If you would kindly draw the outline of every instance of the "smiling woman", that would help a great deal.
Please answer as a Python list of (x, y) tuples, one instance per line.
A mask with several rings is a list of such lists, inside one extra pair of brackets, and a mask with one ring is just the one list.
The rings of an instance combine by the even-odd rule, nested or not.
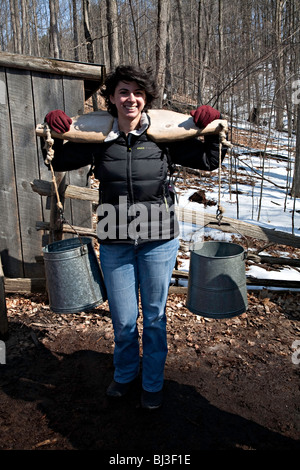
[[(143, 408), (152, 409), (161, 407), (165, 362), (167, 354), (166, 317), (165, 310), (170, 281), (177, 256), (179, 228), (169, 184), (168, 171), (175, 164), (206, 170), (216, 169), (219, 164), (219, 137), (215, 135), (204, 136), (204, 142), (194, 137), (181, 141), (156, 142), (147, 134), (152, 121), (148, 111), (157, 95), (155, 82), (149, 72), (133, 66), (120, 66), (107, 77), (102, 93), (105, 98), (107, 109), (113, 118), (111, 130), (101, 143), (86, 143), (66, 142), (55, 138), (53, 148), (55, 155), (53, 165), (54, 171), (65, 171), (91, 164), (96, 179), (100, 181), (97, 233), (100, 243), (100, 258), (115, 335), (114, 362), (115, 369), (114, 378), (107, 390), (108, 396), (116, 398), (124, 396), (135, 383), (140, 371), (138, 318), (139, 314), (139, 294), (143, 312), (143, 325), (142, 342), (143, 350), (141, 375), (142, 381), (141, 403)], [(214, 120), (220, 118), (220, 112), (208, 106), (202, 106), (193, 117), (194, 124), (201, 129)], [(46, 116), (46, 121), (52, 129), (65, 123), (64, 133), (70, 130), (70, 119), (57, 109)], [(225, 156), (227, 149), (222, 149), (222, 160)]]

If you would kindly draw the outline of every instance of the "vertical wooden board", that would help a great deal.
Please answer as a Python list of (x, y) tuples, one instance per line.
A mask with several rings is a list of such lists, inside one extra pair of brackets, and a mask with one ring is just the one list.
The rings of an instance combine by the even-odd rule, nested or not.
[(15, 175), (11, 134), (10, 117), (8, 105), (9, 100), (7, 92), (6, 76), (5, 69), (0, 66), (0, 88), (1, 86), (0, 112), (0, 211), (1, 216), (0, 223), (0, 251), (4, 274), (7, 277), (24, 277), (21, 244), (21, 240), (19, 228), (19, 216), (17, 200), (16, 182)]
[(34, 113), (32, 97), (31, 76), (29, 71), (7, 68), (7, 85), (9, 97), (9, 104), (12, 134), (13, 149), (18, 199), (21, 237), (24, 268), (24, 273), (25, 277), (38, 277), (42, 275), (43, 271), (41, 264), (37, 263), (37, 259), (41, 257), (42, 251), (42, 234), (36, 230), (36, 221), (42, 219), (42, 201), (31, 189), (30, 182), (39, 177), (39, 171), (36, 150), (36, 143)]
[[(43, 122), (46, 115), (49, 111), (57, 109), (64, 109), (64, 99), (62, 77), (58, 75), (35, 72), (31, 72), (32, 80), (33, 98), (36, 122), (35, 125)], [(37, 138), (38, 142), (37, 146), (40, 169), (40, 178), (51, 182), (51, 173), (45, 165), (44, 162), (41, 150), (41, 145), (40, 138)], [(43, 221), (50, 222), (50, 203), (49, 199), (44, 198), (43, 205)], [(65, 209), (65, 215), (68, 220), (71, 216), (70, 201), (66, 201), (64, 209)], [(66, 174), (66, 182), (68, 182), (68, 177)]]
[[(0, 339), (6, 339), (6, 337), (8, 333), (8, 327), (7, 310), (5, 292), (4, 280), (4, 276), (1, 259), (1, 255), (0, 257)], [(0, 347), (1, 349), (1, 344)]]
[[(71, 77), (63, 77), (63, 85), (65, 108), (65, 112), (70, 116), (74, 116), (84, 113), (84, 81), (85, 80)], [(71, 200), (72, 222), (75, 225), (85, 227), (92, 227), (92, 204), (87, 201)], [(87, 174), (89, 170), (89, 165), (80, 169), (69, 172), (69, 178), (70, 184), (82, 187), (86, 187), (87, 178)]]

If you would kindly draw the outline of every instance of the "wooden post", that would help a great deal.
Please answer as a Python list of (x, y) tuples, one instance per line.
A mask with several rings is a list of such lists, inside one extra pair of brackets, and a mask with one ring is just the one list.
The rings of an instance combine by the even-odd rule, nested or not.
[[(62, 239), (63, 232), (62, 227), (63, 229), (62, 223), (60, 219), (60, 215), (57, 206), (57, 201), (56, 194), (54, 188), (54, 184), (52, 183), (51, 205), (50, 210), (50, 225), (49, 242), (58, 241)], [(65, 179), (65, 172), (56, 172), (55, 175), (58, 192), (60, 197), (60, 201), (64, 206)]]
[(7, 314), (6, 299), (5, 294), (4, 279), (4, 275), (2, 267), (1, 258), (0, 256), (0, 339), (6, 339), (8, 334), (8, 323)]

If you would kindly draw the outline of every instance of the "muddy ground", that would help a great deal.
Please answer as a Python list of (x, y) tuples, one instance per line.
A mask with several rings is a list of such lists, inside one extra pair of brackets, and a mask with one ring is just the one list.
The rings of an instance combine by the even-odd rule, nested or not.
[(231, 319), (207, 319), (190, 313), (185, 306), (186, 295), (170, 294), (167, 306), (169, 350), (165, 374), (165, 396), (163, 408), (148, 413), (140, 408), (140, 380), (136, 383), (128, 397), (116, 402), (106, 398), (105, 391), (113, 376), (113, 334), (107, 302), (88, 313), (59, 315), (50, 311), (46, 295), (8, 295), (7, 300), (10, 335), (6, 342), (6, 364), (0, 365), (0, 450), (96, 450), (111, 453), (168, 453), (185, 454), (203, 450), (300, 450), (299, 354), (294, 343), (300, 337), (300, 293), (261, 291), (248, 293), (249, 308), (246, 313)]

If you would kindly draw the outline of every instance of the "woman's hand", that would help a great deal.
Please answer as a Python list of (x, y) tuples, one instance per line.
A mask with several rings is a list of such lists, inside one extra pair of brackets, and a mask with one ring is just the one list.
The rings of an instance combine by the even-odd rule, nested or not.
[(45, 118), (46, 123), (50, 126), (51, 129), (57, 133), (64, 133), (68, 131), (69, 131), (72, 120), (69, 116), (66, 115), (64, 111), (60, 110), (53, 110), (48, 113)]
[(212, 107), (208, 105), (203, 105), (190, 112), (191, 116), (192, 116), (197, 127), (201, 128), (201, 129), (206, 127), (209, 123), (217, 119), (221, 119), (220, 118), (221, 115), (219, 111)]

